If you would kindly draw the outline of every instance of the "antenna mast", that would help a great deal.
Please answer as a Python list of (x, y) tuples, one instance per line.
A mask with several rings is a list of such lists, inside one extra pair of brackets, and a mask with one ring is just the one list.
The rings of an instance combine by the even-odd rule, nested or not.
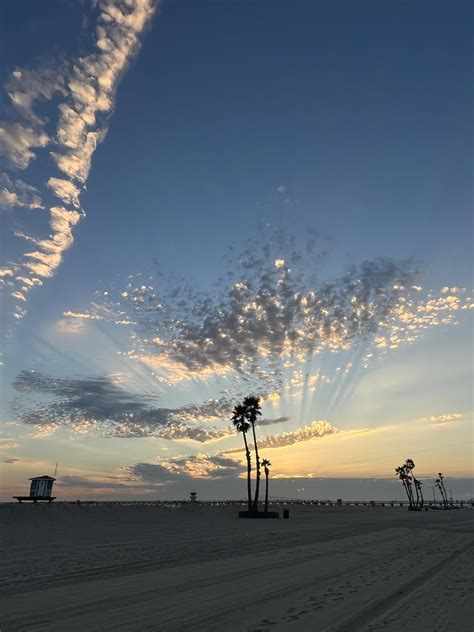
[(57, 477), (58, 465), (58, 461), (57, 461), (55, 466), (54, 475), (53, 473), (53, 478), (56, 478)]

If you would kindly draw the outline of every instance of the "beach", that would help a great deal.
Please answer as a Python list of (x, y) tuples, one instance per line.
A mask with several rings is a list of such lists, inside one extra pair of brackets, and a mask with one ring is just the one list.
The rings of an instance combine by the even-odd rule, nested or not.
[[(289, 520), (252, 520), (236, 518), (239, 506), (229, 505), (85, 504), (17, 505), (9, 503), (0, 506), (2, 573), (0, 589), (0, 631), (151, 630), (169, 631), (192, 630), (217, 630), (259, 632), (290, 630), (339, 632), (381, 630), (472, 632), (473, 608), (467, 597), (473, 589), (472, 564), (474, 511), (467, 509), (448, 511), (409, 512), (403, 507), (365, 507), (289, 505)], [(283, 505), (270, 508), (282, 512)]]

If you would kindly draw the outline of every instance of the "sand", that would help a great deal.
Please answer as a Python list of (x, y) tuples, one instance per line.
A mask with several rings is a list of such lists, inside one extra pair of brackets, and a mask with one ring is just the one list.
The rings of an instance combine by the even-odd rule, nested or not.
[(81, 505), (58, 504), (46, 505), (0, 505), (2, 576), (0, 586), (0, 632), (15, 630), (86, 632), (98, 630), (268, 632), (290, 631), (347, 632), (368, 631), (473, 632), (474, 608), (468, 596), (472, 595), (473, 509), (411, 513), (400, 507), (338, 507), (290, 506), (290, 520), (238, 520), (236, 506)]

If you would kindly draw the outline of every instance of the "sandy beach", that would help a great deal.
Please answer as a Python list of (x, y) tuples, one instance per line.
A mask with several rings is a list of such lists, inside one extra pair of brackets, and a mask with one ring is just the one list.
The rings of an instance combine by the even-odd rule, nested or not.
[(474, 609), (468, 598), (473, 589), (472, 566), (474, 510), (411, 512), (399, 507), (323, 507), (290, 505), (290, 520), (238, 520), (236, 506), (179, 506), (100, 504), (79, 506), (59, 503), (51, 505), (4, 505), (0, 507), (2, 572), (0, 591), (0, 627), (3, 632), (16, 630), (55, 631), (112, 630), (207, 631), (220, 630), (258, 632), (296, 630), (339, 632), (368, 631), (472, 632)]

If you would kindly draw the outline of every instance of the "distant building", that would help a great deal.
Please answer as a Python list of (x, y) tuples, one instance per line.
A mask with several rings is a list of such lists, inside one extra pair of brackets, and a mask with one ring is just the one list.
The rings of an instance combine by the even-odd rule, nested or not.
[(28, 479), (31, 481), (30, 490), (30, 497), (37, 497), (47, 498), (51, 497), (52, 493), (53, 484), (56, 479), (52, 477), (45, 475), (46, 476), (35, 477)]

